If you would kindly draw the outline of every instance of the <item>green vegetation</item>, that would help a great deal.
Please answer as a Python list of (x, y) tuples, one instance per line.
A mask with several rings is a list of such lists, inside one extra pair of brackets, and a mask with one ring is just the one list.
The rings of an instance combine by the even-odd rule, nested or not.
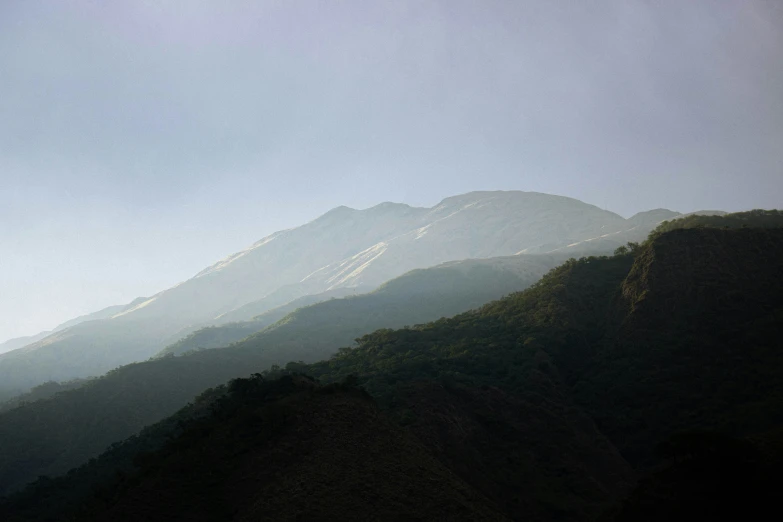
[(270, 355), (274, 353), (277, 364), (300, 360), (311, 362), (321, 360), (334, 353), (338, 347), (350, 345), (358, 337), (380, 328), (394, 328), (423, 323), (469, 310), (513, 291), (525, 288), (540, 278), (552, 262), (542, 262), (536, 259), (528, 272), (521, 276), (511, 272), (497, 270), (490, 266), (478, 264), (467, 269), (447, 267), (414, 271), (381, 287), (370, 294), (333, 300), (295, 311), (276, 324), (233, 345), (232, 350), (264, 351)]
[[(178, 355), (199, 350), (224, 347), (241, 340), (279, 321), (298, 309), (334, 298), (355, 294), (355, 289), (342, 288), (323, 293), (305, 296), (295, 299), (289, 303), (266, 311), (246, 321), (234, 321), (214, 326), (210, 326), (196, 330), (162, 350), (159, 355), (173, 354)], [(242, 308), (247, 309), (252, 307), (253, 303)]]
[(546, 269), (552, 258), (532, 256), (528, 258), (514, 258), (514, 271), (493, 269), (489, 260), (417, 271), (397, 279), (373, 293), (344, 299), (335, 299), (297, 310), (275, 326), (228, 348), (202, 351), (181, 357), (170, 356), (121, 367), (79, 388), (5, 412), (0, 417), (0, 494), (15, 490), (42, 475), (57, 476), (97, 455), (109, 445), (125, 438), (177, 411), (202, 390), (222, 384), (232, 378), (266, 370), (275, 365), (284, 365), (292, 360), (310, 362), (328, 358), (341, 346), (351, 344), (355, 338), (381, 327), (400, 327), (461, 312), (533, 283)]
[[(346, 383), (322, 387), (307, 377), (291, 376), (269, 381), (258, 375), (248, 379), (238, 379), (203, 396), (174, 419), (170, 419), (124, 443), (113, 447), (100, 459), (62, 479), (39, 481), (17, 498), (12, 510), (0, 506), (2, 520), (62, 520), (66, 517), (80, 520), (147, 521), (198, 520), (369, 520), (430, 520), (501, 521), (508, 520), (490, 501), (463, 482), (426, 450), (416, 438), (380, 415), (366, 393)], [(108, 461), (127, 464), (114, 474), (101, 474), (99, 485), (89, 490), (82, 487)], [(81, 496), (87, 502), (67, 503), (72, 495)], [(48, 501), (44, 506), (35, 501), (44, 495)]]
[(88, 383), (91, 379), (73, 379), (73, 380), (62, 382), (49, 381), (35, 387), (26, 393), (6, 398), (4, 402), (0, 401), (0, 413), (13, 409), (21, 405), (26, 404), (51, 397), (61, 392), (78, 388)]
[(778, 228), (783, 227), (783, 210), (770, 210), (756, 209), (750, 211), (721, 215), (690, 215), (685, 217), (663, 222), (653, 230), (650, 237), (656, 237), (664, 233), (677, 229), (702, 228), (721, 228), (730, 229), (751, 227), (756, 228)]
[[(783, 228), (715, 225), (658, 232), (642, 245), (631, 245), (611, 257), (588, 257), (563, 263), (530, 288), (466, 313), (400, 329), (383, 329), (358, 337), (355, 347), (343, 347), (331, 359), (305, 364), (319, 357), (310, 346), (320, 346), (317, 332), (334, 341), (346, 310), (361, 310), (370, 318), (380, 314), (370, 306), (354, 306), (358, 298), (331, 301), (300, 310), (266, 331), (231, 347), (128, 366), (77, 389), (6, 412), (0, 418), (0, 480), (21, 485), (31, 460), (49, 454), (48, 467), (85, 446), (74, 438), (90, 430), (68, 429), (107, 414), (110, 425), (138, 414), (153, 418), (152, 404), (181, 389), (180, 401), (188, 388), (172, 379), (219, 382), (218, 373), (259, 371), (259, 375), (211, 390), (191, 405), (62, 478), (41, 480), (0, 507), (20, 520), (50, 520), (51, 514), (84, 508), (101, 520), (121, 516), (175, 518), (176, 509), (184, 507), (227, 519), (258, 515), (235, 491), (244, 476), (264, 498), (275, 498), (276, 505), (262, 504), (272, 518), (299, 504), (303, 494), (328, 499), (326, 484), (365, 476), (336, 448), (334, 456), (324, 449), (356, 429), (370, 439), (381, 433), (395, 434), (384, 446), (402, 467), (394, 467), (384, 450), (359, 453), (374, 474), (403, 470), (400, 480), (410, 480), (405, 453), (448, 470), (460, 483), (449, 485), (470, 501), (449, 500), (489, 517), (502, 513), (513, 519), (552, 520), (638, 520), (695, 518), (694, 513), (729, 513), (741, 519), (774, 501), (783, 446), (783, 352), (779, 351), (783, 328)], [(293, 424), (276, 420), (257, 399), (296, 381), (306, 388), (289, 410), (275, 412)], [(399, 491), (386, 484), (370, 489), (385, 492), (378, 502), (390, 517), (399, 516)], [(339, 499), (322, 506), (340, 506), (334, 516), (363, 509)], [(273, 355), (306, 362), (268, 367)], [(344, 418), (344, 400), (365, 416)], [(54, 446), (32, 448), (46, 438), (64, 437)], [(353, 386), (359, 386), (379, 404), (383, 415)], [(116, 400), (119, 383), (128, 386), (124, 402)], [(318, 415), (344, 420), (317, 424)], [(49, 422), (59, 427), (56, 434), (43, 433)], [(324, 385), (321, 389), (299, 374), (308, 374)], [(442, 495), (446, 484), (439, 481), (432, 495)], [(142, 502), (157, 497), (149, 514)], [(288, 327), (299, 336), (282, 337)], [(252, 473), (242, 466), (255, 461)], [(422, 504), (425, 515), (433, 504)], [(134, 459), (141, 451), (154, 453)]]
[[(299, 227), (279, 231), (205, 269), (189, 279), (133, 305), (110, 318), (79, 323), (22, 349), (0, 354), (0, 394), (22, 393), (39, 384), (101, 375), (118, 366), (147, 359), (196, 328), (209, 324), (251, 319), (262, 312), (311, 293), (331, 291), (343, 286), (374, 288), (409, 271), (449, 261), (510, 255), (518, 252), (543, 253), (610, 233), (628, 231), (640, 235), (642, 229), (620, 216), (573, 199), (532, 192), (494, 191), (470, 193), (448, 198), (433, 208), (415, 208), (400, 204), (384, 204), (363, 210), (337, 208)], [(432, 319), (423, 317), (413, 321), (419, 323)]]

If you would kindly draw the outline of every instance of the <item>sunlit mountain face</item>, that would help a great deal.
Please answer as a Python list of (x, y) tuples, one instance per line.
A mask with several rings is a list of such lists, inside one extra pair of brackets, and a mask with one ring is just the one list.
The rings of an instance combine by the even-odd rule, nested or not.
[(0, 375), (6, 393), (13, 393), (50, 380), (58, 381), (99, 375), (119, 365), (146, 359), (199, 328), (239, 320), (245, 320), (303, 297), (340, 292), (366, 292), (411, 270), (467, 258), (483, 259), (501, 256), (543, 254), (573, 255), (586, 252), (610, 252), (624, 242), (642, 240), (662, 218), (679, 215), (669, 211), (656, 211), (647, 216), (638, 215), (628, 219), (574, 199), (536, 192), (475, 192), (448, 198), (432, 208), (416, 208), (401, 204), (385, 203), (362, 211), (340, 206), (309, 223), (273, 234), (197, 273), (194, 277), (150, 297), (80, 318), (81, 324), (65, 327), (0, 357)]

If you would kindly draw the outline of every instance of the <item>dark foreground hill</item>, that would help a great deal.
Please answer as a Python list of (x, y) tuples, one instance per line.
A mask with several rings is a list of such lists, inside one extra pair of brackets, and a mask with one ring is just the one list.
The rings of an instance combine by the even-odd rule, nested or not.
[(495, 388), (479, 389), (428, 382), (412, 383), (404, 388), (404, 411), (415, 412), (416, 424), (405, 428), (394, 412), (381, 413), (367, 393), (346, 382), (322, 387), (309, 378), (288, 375), (270, 382), (259, 375), (210, 391), (175, 416), (110, 449), (98, 459), (60, 479), (40, 481), (0, 509), (3, 520), (298, 520), (507, 520), (507, 516), (532, 520), (579, 520), (594, 518), (605, 505), (628, 491), (634, 477), (630, 467), (587, 417), (557, 396), (521, 400)]
[(236, 381), (204, 416), (185, 422), (183, 430), (157, 451), (139, 456), (139, 470), (135, 473), (118, 476), (72, 516), (84, 521), (144, 521), (355, 520), (431, 520), (498, 521), (509, 520), (485, 497), (473, 489), (442, 464), (412, 435), (383, 416), (366, 394), (352, 387), (334, 386), (323, 388), (303, 377), (288, 377), (272, 382), (254, 379)]
[(603, 520), (618, 522), (649, 522), (663, 520), (681, 522), (697, 520), (764, 520), (770, 518), (779, 508), (779, 496), (783, 483), (780, 472), (783, 461), (781, 450), (782, 434), (778, 430), (755, 437), (739, 439), (708, 432), (689, 432), (674, 437), (660, 448), (661, 456), (668, 460), (641, 481), (636, 489), (620, 504), (606, 513)]
[(783, 229), (678, 229), (659, 236), (634, 254), (571, 261), (552, 271), (533, 288), (465, 314), (411, 330), (379, 331), (360, 339), (358, 349), (344, 350), (331, 360), (313, 365), (308, 369), (318, 378), (330, 380), (355, 372), (370, 393), (394, 402), (397, 381), (415, 378), (451, 379), (472, 384), (499, 385), (521, 394), (543, 374), (562, 382), (576, 401), (636, 466), (649, 462), (654, 446), (678, 431), (698, 428), (722, 431), (737, 437), (765, 431), (783, 424), (783, 351), (780, 340), (783, 336)]
[(118, 521), (312, 520), (430, 520), (499, 521), (507, 519), (492, 504), (437, 461), (415, 438), (381, 416), (371, 401), (359, 393), (338, 389), (314, 389), (309, 381), (283, 380), (267, 386), (249, 380), (206, 418), (193, 424), (158, 453), (147, 455), (140, 473), (104, 493), (105, 500), (84, 520)]
[[(783, 229), (691, 229), (660, 233), (638, 249), (612, 257), (573, 259), (554, 270), (531, 288), (456, 317), (398, 330), (380, 330), (361, 338), (356, 348), (345, 348), (329, 360), (308, 365), (296, 364), (268, 372), (263, 380), (235, 381), (240, 388), (293, 372), (306, 372), (324, 383), (355, 382), (376, 399), (384, 411), (427, 449), (428, 453), (509, 518), (521, 520), (591, 520), (603, 514), (610, 519), (635, 520), (653, 504), (666, 519), (680, 519), (700, 508), (706, 513), (708, 499), (720, 498), (719, 509), (735, 512), (755, 500), (764, 505), (766, 488), (755, 498), (741, 484), (766, 484), (770, 492), (780, 485), (779, 468), (754, 458), (746, 444), (759, 448), (780, 447), (783, 424), (783, 353), (782, 349)], [(133, 491), (152, 491), (110, 485), (118, 464), (134, 476), (148, 468), (129, 465), (139, 446), (158, 452), (167, 438), (193, 433), (187, 422), (199, 412), (196, 404), (180, 413), (185, 428), (178, 428), (177, 417), (164, 420), (157, 429), (110, 450), (91, 464), (51, 483), (44, 480), (4, 505), (7, 512), (29, 521), (42, 514), (41, 499), (48, 499), (48, 506), (86, 506), (94, 486), (108, 485), (106, 501), (132, 507)], [(635, 479), (626, 460), (643, 479), (625, 501), (617, 503)], [(135, 483), (140, 489), (156, 483), (159, 474)], [(232, 354), (230, 349), (201, 352), (213, 356)], [(734, 496), (727, 494), (726, 484), (735, 484)], [(734, 476), (731, 482), (707, 479)], [(319, 481), (315, 466), (311, 479)]]
[[(121, 440), (175, 412), (204, 389), (222, 384), (232, 378), (244, 376), (293, 361), (313, 362), (327, 358), (340, 347), (352, 344), (355, 338), (383, 327), (399, 328), (409, 324), (422, 323), (468, 310), (534, 283), (556, 262), (553, 256), (513, 256), (506, 258), (463, 261), (411, 272), (384, 285), (376, 292), (343, 299), (330, 300), (297, 310), (282, 321), (245, 341), (226, 348), (205, 350), (182, 357), (166, 357), (122, 367), (84, 385), (44, 400), (23, 405), (0, 414), (0, 495), (14, 490), (42, 475), (57, 476), (97, 455), (110, 444)], [(55, 392), (63, 387), (50, 386)]]

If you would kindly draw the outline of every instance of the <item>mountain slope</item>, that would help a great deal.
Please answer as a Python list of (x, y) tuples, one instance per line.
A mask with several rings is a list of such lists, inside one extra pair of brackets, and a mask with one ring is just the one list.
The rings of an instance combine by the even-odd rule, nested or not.
[[(229, 322), (223, 322), (226, 315), (220, 317), (220, 324), (195, 330), (165, 348), (160, 354), (180, 354), (193, 350), (197, 350), (222, 347), (243, 339), (279, 321), (290, 313), (307, 306), (335, 298), (340, 298), (361, 293), (355, 288), (339, 288), (326, 292), (300, 297), (288, 303), (253, 316), (249, 320)], [(265, 309), (257, 300), (227, 314), (231, 317), (248, 317), (257, 309)]]
[[(653, 449), (680, 431), (709, 429), (737, 437), (759, 437), (782, 428), (783, 358), (779, 349), (783, 325), (780, 306), (783, 229), (741, 229), (680, 229), (655, 236), (633, 254), (569, 261), (548, 274), (532, 288), (458, 316), (400, 330), (379, 330), (360, 339), (355, 349), (344, 349), (327, 361), (268, 372), (268, 379), (292, 370), (308, 372), (328, 384), (351, 376), (379, 401), (383, 408), (416, 436), (440, 462), (514, 518), (591, 520), (624, 492), (632, 477), (615, 447), (643, 474), (656, 462)], [(226, 349), (161, 360), (168, 363), (222, 358), (261, 351)]]
[[(468, 260), (446, 263), (431, 268), (414, 270), (390, 281), (371, 293), (329, 300), (314, 306), (295, 308), (295, 302), (257, 317), (254, 321), (237, 323), (207, 328), (164, 349), (160, 355), (179, 354), (200, 347), (199, 342), (209, 336), (220, 341), (201, 343), (207, 348), (221, 346), (240, 341), (234, 348), (239, 350), (258, 347), (265, 350), (271, 356), (273, 351), (278, 354), (274, 361), (281, 364), (293, 360), (317, 360), (329, 355), (338, 347), (351, 344), (356, 337), (382, 327), (396, 328), (460, 313), (512, 292), (522, 290), (543, 276), (560, 258), (553, 256), (513, 256), (480, 260)], [(276, 324), (266, 327), (265, 323), (287, 309), (294, 309)]]
[[(652, 241), (639, 256), (623, 284), (619, 307), (624, 318), (612, 341), (600, 355), (599, 362), (588, 368), (579, 387), (581, 397), (591, 396), (590, 407), (598, 423), (610, 437), (628, 434), (640, 422), (648, 425), (644, 432), (627, 439), (620, 445), (627, 457), (638, 463), (651, 460), (650, 448), (672, 433), (694, 427), (723, 431), (732, 435), (743, 435), (769, 429), (783, 422), (781, 415), (759, 415), (763, 412), (783, 412), (783, 389), (779, 384), (783, 369), (783, 356), (778, 339), (783, 335), (783, 279), (783, 228), (726, 230), (718, 229), (673, 230)], [(668, 404), (666, 410), (654, 405)], [(622, 391), (622, 400), (615, 394)]]
[[(341, 298), (346, 296), (367, 293), (375, 288), (367, 285), (359, 285), (351, 287), (336, 288), (315, 294), (301, 294), (306, 291), (303, 285), (290, 285), (279, 289), (260, 300), (253, 301), (215, 318), (214, 325), (220, 325), (233, 322), (256, 321), (262, 321), (267, 325), (272, 324), (289, 313), (299, 308), (334, 298)], [(272, 320), (275, 316), (278, 319)]]
[(699, 223), (704, 225), (709, 222), (724, 223), (724, 221), (710, 221), (710, 217), (719, 217), (727, 214), (721, 211), (699, 211), (683, 214), (666, 209), (654, 209), (654, 210), (638, 213), (627, 220), (627, 227), (621, 230), (604, 233), (598, 236), (553, 249), (550, 253), (567, 253), (573, 255), (599, 255), (612, 252), (617, 248), (629, 243), (639, 243), (645, 241), (653, 230), (665, 223), (670, 223), (668, 230), (679, 228), (688, 228), (688, 223)]
[(352, 344), (355, 338), (381, 327), (400, 327), (458, 313), (532, 284), (557, 261), (553, 256), (515, 256), (510, 258), (463, 261), (415, 271), (388, 283), (374, 293), (327, 301), (298, 310), (274, 327), (229, 348), (207, 350), (181, 357), (167, 357), (125, 366), (80, 388), (0, 414), (0, 494), (19, 487), (41, 475), (58, 475), (98, 454), (106, 447), (175, 412), (202, 390), (224, 383), (229, 379), (297, 360), (313, 361), (327, 358), (341, 347)]
[[(314, 382), (297, 376), (270, 381), (257, 376), (231, 382), (228, 387), (209, 391), (182, 412), (122, 444), (115, 445), (102, 456), (63, 478), (38, 482), (31, 490), (0, 505), (0, 515), (16, 514), (12, 520), (55, 520), (74, 508), (84, 510), (78, 520), (138, 519), (163, 520), (205, 516), (210, 520), (244, 519), (246, 510), (262, 519), (285, 519), (289, 511), (311, 520), (314, 515), (299, 510), (319, 509), (327, 519), (343, 519), (349, 511), (334, 513), (352, 503), (360, 519), (367, 518), (364, 501), (372, 501), (375, 510), (370, 519), (457, 519), (492, 516), (505, 519), (500, 513), (529, 520), (581, 520), (592, 518), (609, 502), (627, 490), (634, 477), (630, 467), (591, 423), (554, 393), (546, 393), (545, 400), (519, 400), (497, 389), (445, 388), (439, 384), (422, 382), (406, 387), (404, 411), (414, 411), (415, 422), (404, 429), (378, 410), (357, 389), (342, 384), (319, 388)], [(451, 507), (438, 500), (455, 494), (464, 498)], [(35, 492), (47, 494), (49, 504), (35, 503)], [(423, 483), (409, 473), (427, 477)], [(404, 485), (405, 496), (394, 493)], [(473, 515), (460, 515), (466, 507)], [(274, 484), (263, 483), (274, 476)]]
[(373, 245), (352, 257), (323, 267), (306, 278), (334, 287), (358, 283), (379, 284), (389, 278), (384, 275), (394, 271), (402, 273), (412, 269), (457, 259), (505, 256), (520, 252), (539, 253), (605, 232), (627, 229), (626, 220), (616, 214), (568, 198), (537, 193), (515, 192), (476, 192), (446, 199), (428, 212), (421, 226)]
[(0, 354), (4, 353), (33, 344), (55, 333), (84, 322), (109, 318), (123, 311), (134, 307), (147, 299), (145, 298), (137, 298), (130, 303), (125, 305), (116, 305), (108, 307), (93, 313), (83, 315), (65, 322), (48, 331), (41, 332), (37, 334), (8, 340), (0, 344)]
[(187, 422), (183, 430), (159, 450), (144, 457), (139, 471), (112, 485), (105, 484), (97, 498), (78, 516), (81, 520), (211, 521), (216, 520), (474, 520), (497, 521), (508, 520), (482, 495), (476, 492), (435, 459), (415, 438), (380, 415), (371, 400), (356, 390), (338, 387), (321, 388), (312, 381), (297, 377), (269, 383), (257, 380), (233, 382), (230, 392), (215, 404), (207, 416)]
[(730, 229), (739, 228), (778, 228), (783, 227), (783, 211), (773, 210), (756, 209), (750, 211), (733, 213), (729, 214), (712, 211), (692, 213), (679, 218), (662, 222), (655, 230), (656, 234), (684, 228), (726, 228)]
[[(783, 327), (780, 297), (783, 293), (783, 229), (693, 229), (672, 231), (656, 237), (634, 258), (630, 255), (572, 261), (554, 271), (532, 289), (467, 314), (411, 331), (380, 331), (362, 339), (357, 350), (345, 351), (330, 361), (309, 367), (318, 378), (334, 379), (355, 372), (372, 394), (394, 403), (397, 381), (414, 378), (449, 378), (459, 382), (495, 384), (522, 394), (533, 381), (520, 379), (524, 372), (537, 367), (567, 384), (577, 404), (595, 419), (598, 426), (634, 465), (645, 467), (653, 461), (653, 447), (678, 431), (693, 429), (715, 430), (741, 437), (783, 425), (783, 352), (779, 350)], [(392, 366), (394, 379), (387, 377)]]
[[(154, 461), (140, 483), (123, 490), (116, 501), (90, 519), (111, 521), (232, 520), (426, 520), (436, 518), (471, 521), (497, 521), (506, 520), (488, 501), (459, 480), (398, 427), (382, 418), (367, 400), (339, 390), (314, 393), (305, 383), (302, 389), (270, 401), (267, 389), (257, 405), (244, 394), (240, 411), (226, 411), (226, 405), (213, 416), (219, 421), (204, 435), (205, 428), (186, 431), (169, 446), (176, 451), (150, 456)], [(239, 454), (244, 465), (236, 467)], [(158, 501), (148, 501), (154, 494)]]
[(440, 381), (401, 382), (398, 388), (398, 403), (391, 409), (436, 457), (470, 485), (493, 501), (514, 520), (591, 520), (607, 506), (621, 498), (635, 481), (636, 475), (614, 446), (597, 429), (591, 419), (576, 407), (557, 382), (543, 382), (538, 378), (534, 393), (513, 394), (493, 386), (475, 387)]
[[(511, 192), (476, 192), (448, 198), (429, 210), (388, 202), (362, 211), (341, 206), (300, 227), (277, 232), (206, 269), (191, 278), (103, 321), (79, 324), (17, 351), (0, 355), (0, 382), (6, 393), (20, 392), (48, 380), (65, 380), (96, 375), (129, 362), (143, 360), (182, 337), (178, 333), (210, 325), (247, 304), (265, 302), (271, 309), (299, 297), (353, 286), (375, 287), (414, 268), (422, 268), (453, 260), (545, 252), (605, 234), (616, 233), (634, 227), (623, 217), (573, 199), (545, 194), (515, 191)], [(254, 314), (265, 310), (254, 308)]]
[[(440, 321), (415, 331), (377, 332), (361, 340), (359, 348), (308, 368), (312, 374), (328, 381), (354, 372), (369, 391), (391, 405), (401, 401), (400, 383), (422, 378), (473, 385), (494, 383), (520, 396), (533, 392), (545, 376), (566, 384), (567, 392), (641, 473), (656, 462), (655, 448), (677, 433), (695, 430), (707, 430), (736, 437), (747, 437), (783, 428), (783, 357), (779, 340), (783, 334), (782, 284), (778, 274), (783, 273), (783, 229), (700, 230), (676, 230), (654, 238), (635, 259), (630, 255), (566, 263), (531, 290), (447, 321)], [(681, 514), (680, 504), (693, 490), (682, 489), (667, 500), (668, 509)], [(746, 504), (741, 497), (728, 503), (741, 510)]]

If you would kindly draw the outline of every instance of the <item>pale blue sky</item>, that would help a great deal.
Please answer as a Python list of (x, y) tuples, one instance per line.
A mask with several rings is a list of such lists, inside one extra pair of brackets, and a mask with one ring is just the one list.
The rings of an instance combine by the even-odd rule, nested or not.
[(658, 206), (684, 211), (708, 208), (731, 210), (783, 206), (783, 3), (776, 0), (633, 1), (569, 2), (493, 0), (471, 1), (173, 1), (1, 0), (0, 5), (0, 339), (37, 332), (76, 315), (152, 293), (190, 277), (205, 266), (275, 230), (300, 224), (340, 204), (361, 208), (387, 200), (430, 206), (447, 196), (472, 190), (501, 189), (533, 190), (571, 196), (627, 215)]

